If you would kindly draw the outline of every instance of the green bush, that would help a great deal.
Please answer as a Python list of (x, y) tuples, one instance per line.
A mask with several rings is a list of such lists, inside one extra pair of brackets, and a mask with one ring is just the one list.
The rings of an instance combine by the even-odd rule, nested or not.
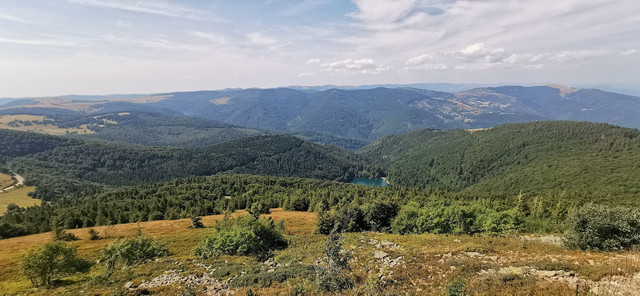
[(82, 259), (76, 258), (77, 250), (76, 246), (70, 246), (63, 242), (55, 241), (46, 244), (37, 250), (33, 250), (26, 254), (22, 259), (22, 268), (23, 272), (31, 281), (34, 286), (50, 286), (56, 277), (62, 277), (77, 272), (84, 272), (88, 271), (90, 267), (90, 263)]
[(446, 206), (444, 205), (422, 206), (415, 202), (402, 207), (393, 222), (391, 228), (394, 233), (423, 233), (427, 232), (432, 233), (453, 233), (457, 234), (466, 233), (471, 233), (474, 231), (475, 213), (466, 208), (455, 205)]
[(391, 231), (395, 233), (405, 234), (410, 233), (424, 233), (469, 234), (481, 232), (491, 234), (498, 234), (516, 231), (520, 228), (522, 221), (514, 211), (499, 211), (483, 206), (467, 206), (439, 204), (425, 204), (423, 205), (413, 202), (402, 207), (391, 225)]
[(330, 234), (334, 227), (338, 226), (338, 231), (343, 232), (356, 232), (374, 230), (378, 231), (390, 224), (390, 215), (395, 216), (395, 212), (391, 208), (390, 213), (380, 213), (385, 210), (394, 206), (379, 203), (375, 203), (371, 205), (361, 206), (353, 204), (349, 204), (336, 209), (320, 213), (318, 219), (318, 232), (322, 234)]
[(350, 269), (348, 263), (351, 257), (351, 252), (342, 252), (342, 246), (343, 234), (339, 231), (340, 225), (336, 224), (330, 233), (327, 241), (326, 250), (327, 257), (325, 260), (324, 264), (320, 265), (316, 271), (316, 285), (319, 290), (323, 292), (332, 292), (336, 293), (353, 286), (353, 281), (349, 274)]
[(115, 241), (103, 249), (103, 256), (102, 261), (106, 262), (106, 270), (108, 275), (117, 265), (130, 266), (151, 259), (168, 255), (169, 252), (166, 244), (158, 241), (149, 236), (138, 231), (138, 234), (132, 238), (126, 238)]
[(80, 239), (75, 235), (71, 233), (66, 232), (64, 228), (54, 224), (54, 228), (52, 232), (52, 239), (55, 241), (75, 241)]
[(258, 218), (262, 214), (270, 214), (270, 209), (269, 205), (262, 202), (256, 202), (249, 205), (251, 206), (247, 208), (247, 210), (250, 214), (256, 218)]
[(514, 232), (518, 231), (523, 223), (521, 219), (518, 214), (513, 211), (503, 211), (499, 212), (493, 211), (488, 211), (487, 213), (483, 213), (478, 215), (476, 221), (477, 226), (482, 232), (490, 234), (498, 234)]
[(258, 219), (251, 215), (244, 215), (230, 220), (227, 215), (223, 220), (217, 222), (215, 226), (215, 232), (211, 235), (205, 236), (200, 244), (195, 250), (195, 254), (204, 259), (221, 255), (252, 255), (260, 258), (267, 257), (275, 250), (286, 248), (289, 244), (282, 234), (282, 230), (276, 225), (272, 219)]
[(90, 241), (91, 240), (100, 240), (101, 238), (99, 234), (95, 229), (91, 228), (88, 231)]
[(192, 224), (188, 227), (191, 228), (203, 228), (205, 227), (203, 223), (201, 222), (202, 218), (203, 217), (198, 216), (194, 216), (192, 217), (191, 218), (191, 222)]
[(460, 277), (456, 277), (455, 279), (448, 283), (446, 287), (448, 296), (465, 296), (465, 289), (466, 283), (465, 279)]
[(603, 251), (623, 250), (640, 246), (640, 212), (636, 209), (620, 207), (613, 207), (589, 204), (582, 207), (570, 215), (567, 221), (567, 231), (564, 232), (565, 246), (573, 249)]

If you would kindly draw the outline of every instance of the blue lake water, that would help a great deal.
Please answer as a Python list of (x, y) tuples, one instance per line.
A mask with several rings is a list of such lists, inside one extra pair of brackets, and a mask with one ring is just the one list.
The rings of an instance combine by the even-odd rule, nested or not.
[(378, 179), (360, 178), (354, 178), (350, 183), (359, 185), (376, 186), (382, 186), (382, 187), (386, 186), (390, 186), (390, 184), (384, 180), (382, 179)]

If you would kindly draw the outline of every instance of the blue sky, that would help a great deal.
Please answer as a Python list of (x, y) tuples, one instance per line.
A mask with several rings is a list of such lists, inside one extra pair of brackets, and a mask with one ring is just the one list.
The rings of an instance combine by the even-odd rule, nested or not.
[(640, 83), (640, 1), (632, 0), (369, 0), (337, 1), (321, 0), (179, 1), (157, 0), (0, 0), (0, 97), (61, 95), (66, 94), (144, 93), (236, 87), (269, 87), (295, 85), (402, 83), (430, 83), (434, 82), (516, 84), (542, 83), (636, 85)]

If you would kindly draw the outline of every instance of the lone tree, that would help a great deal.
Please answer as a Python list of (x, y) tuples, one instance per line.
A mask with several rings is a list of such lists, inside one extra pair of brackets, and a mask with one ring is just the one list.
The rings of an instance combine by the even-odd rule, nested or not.
[(46, 244), (41, 248), (28, 252), (22, 259), (22, 266), (23, 272), (31, 281), (34, 286), (50, 286), (55, 279), (78, 272), (85, 272), (89, 270), (90, 266), (90, 262), (76, 258), (77, 251), (76, 247), (67, 245), (66, 243), (59, 241), (55, 241)]

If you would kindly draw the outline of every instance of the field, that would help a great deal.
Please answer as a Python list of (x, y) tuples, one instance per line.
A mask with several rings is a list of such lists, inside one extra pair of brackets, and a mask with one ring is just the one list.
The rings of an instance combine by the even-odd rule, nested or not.
[(10, 186), (13, 185), (14, 181), (11, 177), (11, 176), (4, 174), (0, 173), (0, 190)]
[[(61, 128), (52, 124), (41, 124), (35, 122), (41, 122), (48, 119), (44, 116), (24, 115), (2, 115), (0, 118), (0, 128), (21, 131), (28, 131), (53, 135), (63, 135), (67, 133), (90, 134), (95, 132), (90, 130), (84, 125), (79, 128)], [(22, 123), (13, 124), (9, 124), (17, 120), (20, 121), (30, 122), (30, 125), (26, 125)]]
[[(354, 277), (355, 287), (345, 291), (344, 295), (442, 295), (459, 287), (463, 287), (467, 295), (577, 295), (596, 295), (639, 295), (635, 288), (640, 282), (640, 252), (611, 253), (595, 253), (566, 250), (551, 237), (480, 237), (426, 234), (420, 235), (397, 235), (370, 232), (346, 234), (343, 248), (353, 253), (349, 264)], [(50, 241), (50, 233), (0, 240), (0, 294), (71, 295), (109, 295), (114, 294), (137, 295), (149, 293), (164, 295), (175, 295), (184, 291), (184, 282), (150, 288), (124, 289), (125, 283), (131, 282), (136, 286), (160, 276), (164, 278), (175, 273), (165, 271), (172, 270), (181, 275), (201, 275), (206, 272), (220, 279), (220, 283), (229, 278), (257, 270), (264, 276), (276, 271), (286, 271), (290, 264), (314, 265), (324, 254), (326, 236), (315, 234), (316, 214), (306, 212), (288, 212), (274, 208), (270, 216), (276, 221), (284, 220), (290, 247), (275, 253), (275, 261), (280, 266), (271, 268), (251, 257), (228, 256), (202, 261), (192, 256), (192, 250), (209, 229), (188, 229), (189, 220), (157, 221), (94, 228), (107, 239), (89, 241), (86, 229), (69, 230), (82, 239), (72, 243), (78, 246), (80, 256), (92, 261), (99, 259), (101, 249), (116, 238), (134, 235), (138, 229), (168, 243), (171, 254), (168, 258), (142, 264), (132, 269), (120, 270), (110, 278), (108, 284), (91, 280), (101, 272), (101, 265), (94, 266), (89, 274), (70, 276), (58, 282), (54, 288), (48, 290), (31, 288), (30, 282), (20, 274), (19, 257), (29, 249)], [(274, 283), (269, 286), (253, 285), (250, 290), (258, 295), (293, 295), (294, 290), (308, 294), (319, 294), (313, 287), (313, 276), (292, 278), (282, 283)], [(203, 217), (204, 226), (212, 226), (222, 215)], [(227, 291), (237, 291), (236, 295), (246, 295), (247, 287), (229, 287)], [(202, 294), (204, 286), (197, 291)]]
[(41, 200), (32, 198), (27, 194), (34, 191), (36, 187), (27, 186), (11, 189), (5, 192), (0, 192), (0, 215), (4, 214), (7, 210), (7, 206), (12, 203), (17, 205), (21, 207), (26, 207), (41, 204)]

